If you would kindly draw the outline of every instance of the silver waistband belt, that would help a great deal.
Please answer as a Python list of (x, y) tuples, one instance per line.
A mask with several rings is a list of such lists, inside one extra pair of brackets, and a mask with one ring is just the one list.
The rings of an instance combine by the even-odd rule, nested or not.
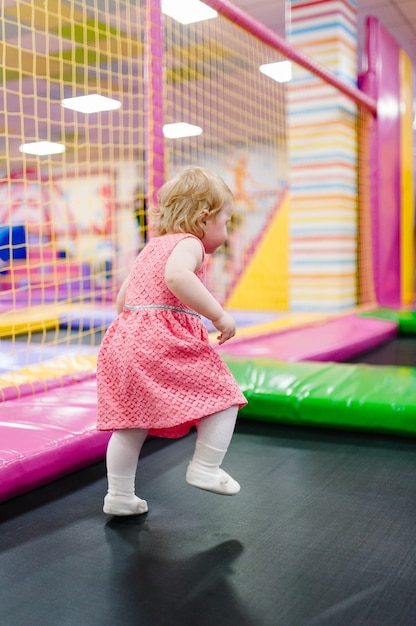
[(130, 310), (134, 311), (139, 310), (159, 309), (166, 310), (170, 310), (185, 313), (197, 317), (201, 319), (201, 315), (191, 310), (179, 307), (173, 305), (161, 304), (152, 304), (148, 305), (140, 305), (136, 306), (130, 305), (124, 305), (124, 310)]

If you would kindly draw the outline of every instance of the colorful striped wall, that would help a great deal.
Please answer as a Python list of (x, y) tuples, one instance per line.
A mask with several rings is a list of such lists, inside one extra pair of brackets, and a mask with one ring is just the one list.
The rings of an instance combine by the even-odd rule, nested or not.
[[(338, 311), (354, 306), (357, 301), (357, 121), (356, 105), (336, 90), (297, 65), (293, 66), (293, 79), (288, 85), (289, 143), (291, 180), (290, 207), (290, 308), (294, 311)], [(313, 1), (291, 0), (291, 23), (290, 42), (351, 85), (356, 84), (356, 0), (321, 0)]]

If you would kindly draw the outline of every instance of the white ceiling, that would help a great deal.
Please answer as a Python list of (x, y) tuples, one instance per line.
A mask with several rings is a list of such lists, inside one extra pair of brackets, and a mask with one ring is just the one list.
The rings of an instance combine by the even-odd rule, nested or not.
[[(394, 37), (412, 60), (414, 68), (416, 68), (416, 0), (357, 0), (358, 53), (358, 71), (364, 64), (362, 58), (362, 52), (364, 48), (365, 36), (365, 23), (367, 15), (377, 17), (381, 23)], [(245, 11), (283, 37), (290, 32), (290, 13), (288, 0), (232, 0), (233, 4)]]

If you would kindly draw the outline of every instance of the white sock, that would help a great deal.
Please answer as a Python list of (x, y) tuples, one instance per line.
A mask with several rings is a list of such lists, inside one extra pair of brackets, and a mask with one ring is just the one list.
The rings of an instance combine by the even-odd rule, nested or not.
[(104, 499), (103, 511), (107, 514), (121, 516), (136, 515), (146, 513), (148, 510), (147, 502), (135, 495), (135, 476), (127, 477), (116, 476), (109, 474), (107, 475), (108, 483), (108, 492)]
[(223, 470), (220, 467), (227, 450), (219, 450), (197, 440), (193, 460), (189, 463), (186, 475), (186, 481), (191, 485), (206, 490), (223, 495), (235, 495), (240, 491), (240, 487), (239, 483)]
[(107, 466), (108, 492), (104, 499), (103, 511), (108, 514), (115, 515), (135, 515), (147, 512), (147, 502), (135, 495), (135, 477), (139, 455), (143, 444), (147, 436), (147, 430), (137, 429), (125, 429), (113, 432), (108, 445), (106, 458)]

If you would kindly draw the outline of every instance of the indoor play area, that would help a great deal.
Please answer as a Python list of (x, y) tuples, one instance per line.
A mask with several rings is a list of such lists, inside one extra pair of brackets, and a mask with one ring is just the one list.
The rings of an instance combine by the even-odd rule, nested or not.
[[(372, 532), (354, 530), (354, 517), (363, 505), (360, 495), (349, 493), (348, 478), (356, 470), (380, 487), (377, 471), (392, 464), (396, 448), (410, 468), (416, 429), (416, 364), (411, 355), (416, 335), (415, 286), (413, 124), (414, 66), (405, 52), (376, 18), (368, 17), (366, 33), (367, 69), (357, 77), (357, 47), (349, 29), (355, 2), (333, 12), (333, 68), (318, 61), (315, 51), (325, 47), (327, 39), (292, 0), (292, 12), (302, 26), (285, 41), (227, 0), (205, 1), (217, 17), (184, 25), (161, 11), (160, 2), (109, 2), (105, 11), (99, 1), (6, 2), (0, 14), (5, 35), (0, 103), (0, 230), (0, 499), (6, 522), (24, 515), (24, 542), (31, 545), (31, 524), (43, 529), (31, 546), (65, 561), (69, 544), (79, 545), (94, 562), (93, 547), (99, 556), (92, 581), (80, 554), (76, 564), (84, 574), (69, 586), (86, 612), (85, 584), (101, 599), (106, 590), (110, 599), (88, 621), (71, 609), (69, 622), (60, 601), (45, 620), (47, 599), (37, 601), (34, 622), (29, 609), (21, 610), (22, 622), (12, 620), (18, 602), (7, 599), (7, 624), (180, 624), (304, 625), (338, 623), (322, 603), (322, 621), (310, 618), (327, 556), (319, 553), (321, 523), (314, 497), (320, 498), (322, 476), (308, 475), (309, 464), (332, 476), (334, 490), (326, 503), (328, 517), (337, 509), (336, 486), (343, 495), (343, 513), (333, 531), (351, 541), (351, 567), (360, 560), (360, 545)], [(166, 179), (191, 163), (209, 167), (219, 172), (235, 195), (235, 211), (227, 242), (208, 262), (208, 287), (237, 320), (237, 337), (218, 348), (249, 402), (239, 415), (233, 464), (247, 477), (241, 504), (221, 502), (213, 519), (210, 497), (197, 494), (195, 511), (179, 483), (180, 460), (191, 444), (188, 439), (166, 443), (151, 439), (144, 444), (143, 478), (175, 513), (164, 527), (162, 505), (156, 505), (154, 516), (172, 539), (172, 555), (164, 553), (162, 532), (152, 533), (146, 520), (125, 526), (121, 535), (115, 521), (106, 523), (107, 555), (87, 516), (91, 501), (100, 514), (95, 485), (101, 478), (109, 433), (96, 431), (96, 367), (98, 350), (106, 329), (116, 316), (115, 297), (136, 256), (151, 237), (158, 190)], [(389, 531), (373, 530), (371, 581), (356, 606), (373, 608), (374, 620), (341, 623), (378, 624), (383, 611), (371, 595), (380, 583), (388, 600), (395, 590), (377, 578), (386, 538), (402, 508), (386, 511)], [(196, 543), (201, 519), (211, 519), (218, 545), (194, 554), (190, 540), (182, 539), (175, 490), (184, 500), (189, 538)], [(126, 586), (132, 578), (141, 581), (139, 599), (99, 576), (99, 558), (121, 572), (123, 558), (130, 566), (122, 575)], [(242, 578), (237, 598), (227, 579), (237, 560), (246, 558), (254, 567)], [(361, 446), (369, 445), (369, 459), (383, 437), (388, 441), (374, 471), (357, 454)], [(247, 548), (255, 512), (263, 513), (267, 543), (257, 539)], [(256, 474), (286, 506), (276, 518), (271, 498), (256, 487)], [(292, 536), (283, 524), (303, 513), (311, 526)], [(299, 581), (289, 548), (298, 545), (307, 565)], [(261, 580), (275, 580), (247, 602), (262, 557)], [(283, 565), (277, 574), (266, 544), (278, 542)], [(103, 110), (74, 101), (93, 94), (104, 96)], [(290, 81), (271, 76), (269, 66), (290, 66)], [(78, 526), (64, 536), (64, 520), (75, 507)], [(229, 507), (232, 519), (240, 519), (241, 539), (235, 539), (227, 519)], [(215, 564), (212, 580), (199, 579), (203, 562)], [(286, 617), (274, 619), (275, 596), (281, 594)], [(292, 473), (288, 484), (275, 481), (280, 464)], [(65, 598), (69, 570), (57, 584), (56, 597)], [(411, 624), (412, 601), (396, 623)], [(383, 485), (383, 503), (395, 491), (394, 480)], [(9, 579), (23, 577), (24, 555)], [(145, 548), (139, 563), (132, 555), (141, 540)], [(46, 545), (48, 517), (52, 520), (53, 543)], [(400, 505), (413, 494), (409, 477)], [(306, 595), (300, 601), (293, 596), (297, 582)], [(288, 488), (303, 482), (298, 500)], [(178, 564), (176, 590), (171, 589), (174, 564)], [(329, 446), (335, 446), (343, 460), (339, 466)], [(51, 566), (44, 581), (60, 576)], [(144, 621), (138, 621), (133, 607), (140, 605)], [(216, 594), (219, 604), (210, 609), (209, 598)], [(123, 619), (116, 614), (117, 603), (123, 604)], [(69, 509), (57, 512), (60, 497)], [(160, 591), (162, 617), (155, 611)], [(410, 556), (401, 544), (403, 563)], [(188, 603), (176, 603), (181, 593)], [(43, 507), (35, 503), (42, 492)], [(157, 463), (161, 476), (152, 475)]]

